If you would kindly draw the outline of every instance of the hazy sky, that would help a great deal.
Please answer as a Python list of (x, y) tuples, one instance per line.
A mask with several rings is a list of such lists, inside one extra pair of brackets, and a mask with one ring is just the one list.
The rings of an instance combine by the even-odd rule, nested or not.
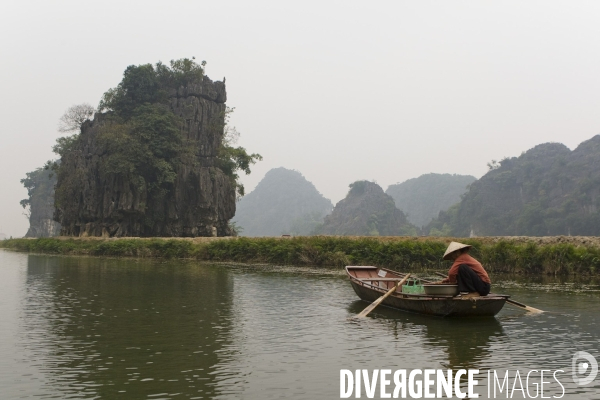
[(29, 225), (18, 202), (27, 195), (19, 180), (52, 157), (51, 147), (58, 136), (57, 121), (69, 106), (85, 102), (96, 105), (104, 91), (117, 85), (126, 66), (194, 56), (207, 62), (207, 75), (215, 81), (227, 77), (228, 105), (236, 108), (232, 121), (241, 133), (239, 144), (265, 157), (244, 180), (248, 193), (269, 169), (281, 166), (299, 171), (334, 203), (344, 197), (351, 182), (360, 179), (376, 180), (382, 187), (430, 172), (484, 175), (488, 161), (516, 155), (542, 142), (561, 142), (572, 148), (600, 132), (600, 1), (368, 1), (100, 1), (2, 1), (0, 5), (0, 123), (0, 232), (22, 237)]

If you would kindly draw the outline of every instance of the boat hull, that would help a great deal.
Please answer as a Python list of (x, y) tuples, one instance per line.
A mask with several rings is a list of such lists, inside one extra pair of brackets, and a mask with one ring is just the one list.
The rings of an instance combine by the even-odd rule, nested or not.
[[(381, 305), (404, 311), (443, 317), (493, 317), (502, 309), (506, 302), (507, 296), (498, 296), (492, 295), (480, 297), (466, 298), (455, 297), (451, 298), (440, 298), (424, 296), (406, 295), (399, 290), (391, 295), (384, 299)], [(386, 288), (380, 288), (373, 285), (368, 282), (362, 281), (356, 278), (347, 267), (347, 271), (353, 288), (360, 299), (369, 302), (373, 302), (387, 292)], [(401, 277), (402, 275), (398, 274), (393, 271), (371, 267), (365, 268), (374, 268), (374, 271), (384, 270), (388, 273), (387, 276), (394, 276)], [(391, 281), (389, 285), (394, 285)]]
[[(496, 315), (503, 307), (506, 301), (506, 298), (484, 298), (456, 299), (447, 299), (425, 298), (423, 299), (398, 297), (394, 294), (384, 299), (381, 305), (405, 311), (438, 316), (449, 317), (491, 317)], [(351, 282), (353, 288), (360, 299), (371, 302), (380, 297), (382, 293), (353, 282)]]

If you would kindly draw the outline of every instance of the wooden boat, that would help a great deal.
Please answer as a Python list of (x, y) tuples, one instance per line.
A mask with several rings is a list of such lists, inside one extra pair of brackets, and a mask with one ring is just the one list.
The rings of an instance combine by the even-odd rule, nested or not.
[[(420, 294), (403, 293), (400, 287), (380, 304), (396, 309), (423, 314), (448, 317), (491, 317), (497, 314), (503, 307), (509, 296), (505, 295), (491, 294), (485, 296), (465, 298), (449, 296), (435, 296)], [(370, 266), (346, 266), (346, 271), (355, 292), (363, 301), (372, 302), (384, 294), (407, 275), (387, 269)], [(427, 280), (421, 280), (422, 283), (431, 283)]]

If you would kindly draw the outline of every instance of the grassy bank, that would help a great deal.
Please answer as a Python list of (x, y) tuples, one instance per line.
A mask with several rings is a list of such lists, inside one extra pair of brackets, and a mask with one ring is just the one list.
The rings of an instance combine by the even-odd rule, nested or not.
[[(25, 252), (53, 254), (153, 258), (182, 258), (209, 261), (225, 261), (287, 265), (331, 266), (358, 265), (372, 265), (389, 267), (400, 270), (411, 271), (434, 268), (441, 269), (449, 267), (449, 263), (440, 260), (450, 239), (397, 237), (342, 237), (314, 236), (312, 237), (274, 238), (170, 239), (161, 238), (143, 239), (128, 238), (116, 239), (43, 238), (35, 239), (8, 239), (0, 242), (0, 247)], [(497, 238), (493, 239), (459, 239), (473, 246), (472, 254), (481, 261), (488, 271), (534, 274), (561, 274), (596, 275), (600, 270), (600, 246), (582, 245), (565, 242), (549, 243), (538, 243), (530, 241)]]

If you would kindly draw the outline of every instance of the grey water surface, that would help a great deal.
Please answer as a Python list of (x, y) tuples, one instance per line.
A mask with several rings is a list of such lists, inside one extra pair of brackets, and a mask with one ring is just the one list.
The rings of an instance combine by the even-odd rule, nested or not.
[[(551, 312), (533, 316), (508, 306), (495, 318), (465, 320), (430, 317), (379, 308), (363, 321), (347, 320), (368, 305), (358, 299), (343, 275), (329, 271), (290, 271), (172, 261), (36, 256), (0, 250), (0, 399), (170, 399), (174, 398), (213, 399), (340, 399), (340, 370), (374, 369), (480, 369), (479, 398), (494, 398), (487, 395), (487, 371), (509, 372), (511, 378), (519, 370), (527, 387), (525, 376), (529, 370), (563, 370), (556, 375), (564, 388), (564, 399), (600, 399), (600, 376), (588, 386), (576, 386), (571, 377), (571, 358), (576, 351), (586, 351), (600, 360), (600, 287), (598, 281), (548, 278), (494, 277), (494, 291), (510, 294), (522, 302)], [(544, 396), (560, 396), (562, 390), (551, 375)], [(529, 398), (526, 391), (517, 390), (511, 398)], [(529, 382), (530, 395), (534, 394), (535, 385)], [(497, 394), (495, 398), (508, 398), (506, 394)]]

